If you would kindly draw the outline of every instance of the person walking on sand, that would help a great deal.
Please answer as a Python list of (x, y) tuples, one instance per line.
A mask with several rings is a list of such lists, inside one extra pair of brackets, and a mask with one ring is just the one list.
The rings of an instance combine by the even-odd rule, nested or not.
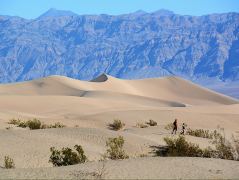
[(172, 134), (174, 134), (174, 131), (176, 135), (177, 129), (177, 125), (178, 127), (177, 123), (177, 119), (175, 119), (175, 121), (173, 123), (173, 129)]
[(180, 134), (183, 135), (185, 134), (185, 123), (183, 123), (182, 126), (182, 130)]

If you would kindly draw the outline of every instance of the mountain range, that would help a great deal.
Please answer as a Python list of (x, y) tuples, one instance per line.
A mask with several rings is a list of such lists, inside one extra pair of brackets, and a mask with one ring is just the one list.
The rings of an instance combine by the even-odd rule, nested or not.
[(14, 16), (0, 16), (0, 83), (15, 82), (29, 80), (52, 75), (62, 75), (83, 80), (89, 80), (94, 78), (103, 73), (106, 73), (119, 78), (132, 79), (155, 77), (173, 75), (180, 76), (200, 83), (213, 82), (239, 82), (239, 13), (232, 13), (214, 14), (199, 16), (179, 15), (167, 10), (160, 10), (155, 12), (149, 13), (140, 10), (130, 14), (114, 15), (100, 14), (102, 15), (78, 15), (73, 12), (51, 9), (35, 19), (26, 19)]

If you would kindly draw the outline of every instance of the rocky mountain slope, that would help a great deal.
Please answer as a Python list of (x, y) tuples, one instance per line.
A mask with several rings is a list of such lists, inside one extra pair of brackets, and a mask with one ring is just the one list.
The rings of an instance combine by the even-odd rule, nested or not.
[(239, 13), (214, 14), (202, 16), (188, 16), (178, 15), (166, 10), (162, 10), (151, 13), (140, 11), (134, 13), (115, 16), (107, 15), (77, 15), (68, 11), (59, 11), (52, 9), (38, 18), (29, 20), (18, 17), (4, 16), (0, 16), (0, 82), (4, 83), (9, 82), (23, 81), (56, 74), (84, 80), (88, 80), (93, 78), (104, 72), (113, 76), (123, 78), (136, 78), (157, 77), (167, 75), (175, 75), (196, 81), (200, 79), (209, 79), (223, 81), (235, 81), (239, 80)]

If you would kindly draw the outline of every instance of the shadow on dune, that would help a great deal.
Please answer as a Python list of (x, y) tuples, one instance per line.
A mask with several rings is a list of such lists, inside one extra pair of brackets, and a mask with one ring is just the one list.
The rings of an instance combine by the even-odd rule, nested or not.
[(149, 153), (152, 154), (155, 156), (161, 156), (166, 157), (167, 155), (168, 150), (168, 146), (165, 146), (160, 145), (156, 146), (151, 146), (149, 147), (153, 150)]

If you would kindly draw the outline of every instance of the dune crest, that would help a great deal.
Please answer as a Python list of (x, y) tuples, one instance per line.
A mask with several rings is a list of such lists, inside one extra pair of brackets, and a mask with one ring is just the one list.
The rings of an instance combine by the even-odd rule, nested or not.
[(77, 80), (62, 76), (50, 76), (45, 78), (19, 83), (0, 85), (0, 93), (2, 96), (7, 95), (45, 95), (68, 96), (86, 97), (84, 94), (88, 94), (87, 97), (95, 98), (99, 98), (101, 96), (107, 99), (116, 99), (118, 95), (121, 101), (136, 101), (136, 95), (139, 99), (148, 98), (170, 102), (175, 104), (194, 105), (223, 104), (235, 104), (239, 102), (237, 100), (226, 96), (201, 87), (191, 82), (178, 77), (170, 77), (158, 78), (135, 80), (128, 80), (118, 79), (108, 75), (103, 74), (89, 82)]

